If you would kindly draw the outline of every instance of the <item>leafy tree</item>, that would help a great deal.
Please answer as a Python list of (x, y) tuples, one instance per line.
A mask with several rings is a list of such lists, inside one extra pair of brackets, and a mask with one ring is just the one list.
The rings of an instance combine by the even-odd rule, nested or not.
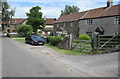
[(1, 0), (0, 4), (2, 4), (0, 6), (3, 8), (0, 9), (2, 13), (2, 17), (0, 18), (2, 18), (2, 22), (6, 23), (4, 24), (2, 24), (2, 28), (4, 31), (4, 26), (7, 25), (5, 26), (9, 26), (9, 22), (12, 16), (14, 16), (15, 10), (11, 10), (10, 12), (10, 7), (8, 3), (6, 2), (2, 2)]
[(73, 13), (79, 12), (79, 7), (75, 6), (70, 6), (66, 5), (64, 10), (61, 10), (61, 15), (65, 15)]
[(32, 34), (33, 30), (32, 26), (30, 25), (21, 25), (16, 28), (18, 29), (16, 29), (18, 34), (21, 35), (26, 36)]
[(37, 6), (35, 7), (33, 7), (31, 8), (29, 13), (26, 13), (27, 17), (28, 15), (27, 22), (26, 22), (29, 26), (30, 24), (33, 28), (33, 30), (36, 34), (37, 30), (38, 29), (43, 29), (45, 26), (45, 22), (43, 18), (42, 17), (42, 13), (41, 11), (40, 13), (41, 7)]

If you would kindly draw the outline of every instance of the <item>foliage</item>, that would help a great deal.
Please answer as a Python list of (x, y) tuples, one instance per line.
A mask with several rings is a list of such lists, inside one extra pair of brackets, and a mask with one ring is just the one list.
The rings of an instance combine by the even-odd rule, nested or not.
[(10, 8), (9, 4), (6, 2), (0, 2), (1, 7), (0, 11), (2, 11), (2, 18), (1, 18), (4, 23), (5, 21), (5, 24), (2, 24), (2, 28), (4, 31), (4, 25), (7, 24), (5, 25), (9, 26), (9, 22), (12, 17), (13, 15), (14, 17), (15, 10), (10, 10), (12, 11), (9, 10)]
[(86, 35), (80, 35), (79, 38), (81, 40), (90, 40), (90, 36)]
[(19, 25), (21, 26), (17, 27), (17, 33), (24, 36), (32, 34), (33, 31), (32, 26), (28, 25)]
[(69, 50), (61, 49), (58, 47), (52, 45), (46, 44), (44, 45), (46, 46), (53, 49), (54, 50), (58, 51), (60, 53), (68, 55), (91, 55), (89, 53), (85, 53), (74, 50)]
[(51, 44), (55, 46), (56, 45), (60, 42), (62, 37), (58, 36), (48, 36), (48, 39)]
[(61, 37), (65, 37), (65, 34), (61, 34)]
[(26, 22), (29, 26), (30, 24), (33, 28), (33, 30), (36, 34), (37, 33), (37, 29), (43, 29), (45, 26), (45, 22), (43, 18), (42, 17), (42, 12), (38, 12), (41, 10), (41, 7), (37, 6), (35, 7), (33, 7), (31, 8), (29, 13), (26, 13), (27, 17), (28, 15), (27, 22)]
[(64, 10), (61, 10), (61, 15), (65, 15), (73, 13), (79, 12), (79, 7), (75, 6), (70, 6), (66, 5)]

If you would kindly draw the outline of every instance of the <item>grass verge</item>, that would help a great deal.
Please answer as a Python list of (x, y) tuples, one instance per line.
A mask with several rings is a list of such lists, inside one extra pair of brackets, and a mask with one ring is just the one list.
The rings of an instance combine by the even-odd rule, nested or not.
[(74, 50), (69, 50), (61, 49), (55, 46), (49, 44), (45, 44), (45, 46), (46, 46), (53, 49), (54, 50), (55, 50), (63, 54), (70, 55), (89, 55), (91, 54), (87, 53), (78, 52)]
[(14, 39), (17, 41), (21, 42), (25, 42), (25, 40), (23, 39)]

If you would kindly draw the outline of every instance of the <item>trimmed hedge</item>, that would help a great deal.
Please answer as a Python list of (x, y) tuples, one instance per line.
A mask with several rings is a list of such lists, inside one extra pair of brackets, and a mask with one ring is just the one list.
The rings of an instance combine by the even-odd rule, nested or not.
[(80, 35), (79, 38), (81, 40), (91, 40), (90, 36), (86, 35)]
[(60, 42), (62, 37), (58, 36), (48, 36), (48, 40), (50, 43), (51, 44), (55, 46)]

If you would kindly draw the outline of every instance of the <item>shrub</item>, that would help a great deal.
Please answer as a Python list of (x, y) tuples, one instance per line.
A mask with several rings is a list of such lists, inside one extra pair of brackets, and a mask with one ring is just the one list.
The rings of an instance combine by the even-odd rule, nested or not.
[(19, 35), (26, 36), (32, 34), (33, 30), (32, 26), (28, 25), (21, 25), (17, 27), (17, 32)]
[(61, 34), (61, 37), (65, 37), (65, 34)]
[(79, 38), (81, 40), (90, 40), (90, 36), (86, 35), (80, 35)]
[(60, 42), (62, 37), (58, 36), (48, 36), (48, 39), (51, 44), (55, 46), (56, 45)]

